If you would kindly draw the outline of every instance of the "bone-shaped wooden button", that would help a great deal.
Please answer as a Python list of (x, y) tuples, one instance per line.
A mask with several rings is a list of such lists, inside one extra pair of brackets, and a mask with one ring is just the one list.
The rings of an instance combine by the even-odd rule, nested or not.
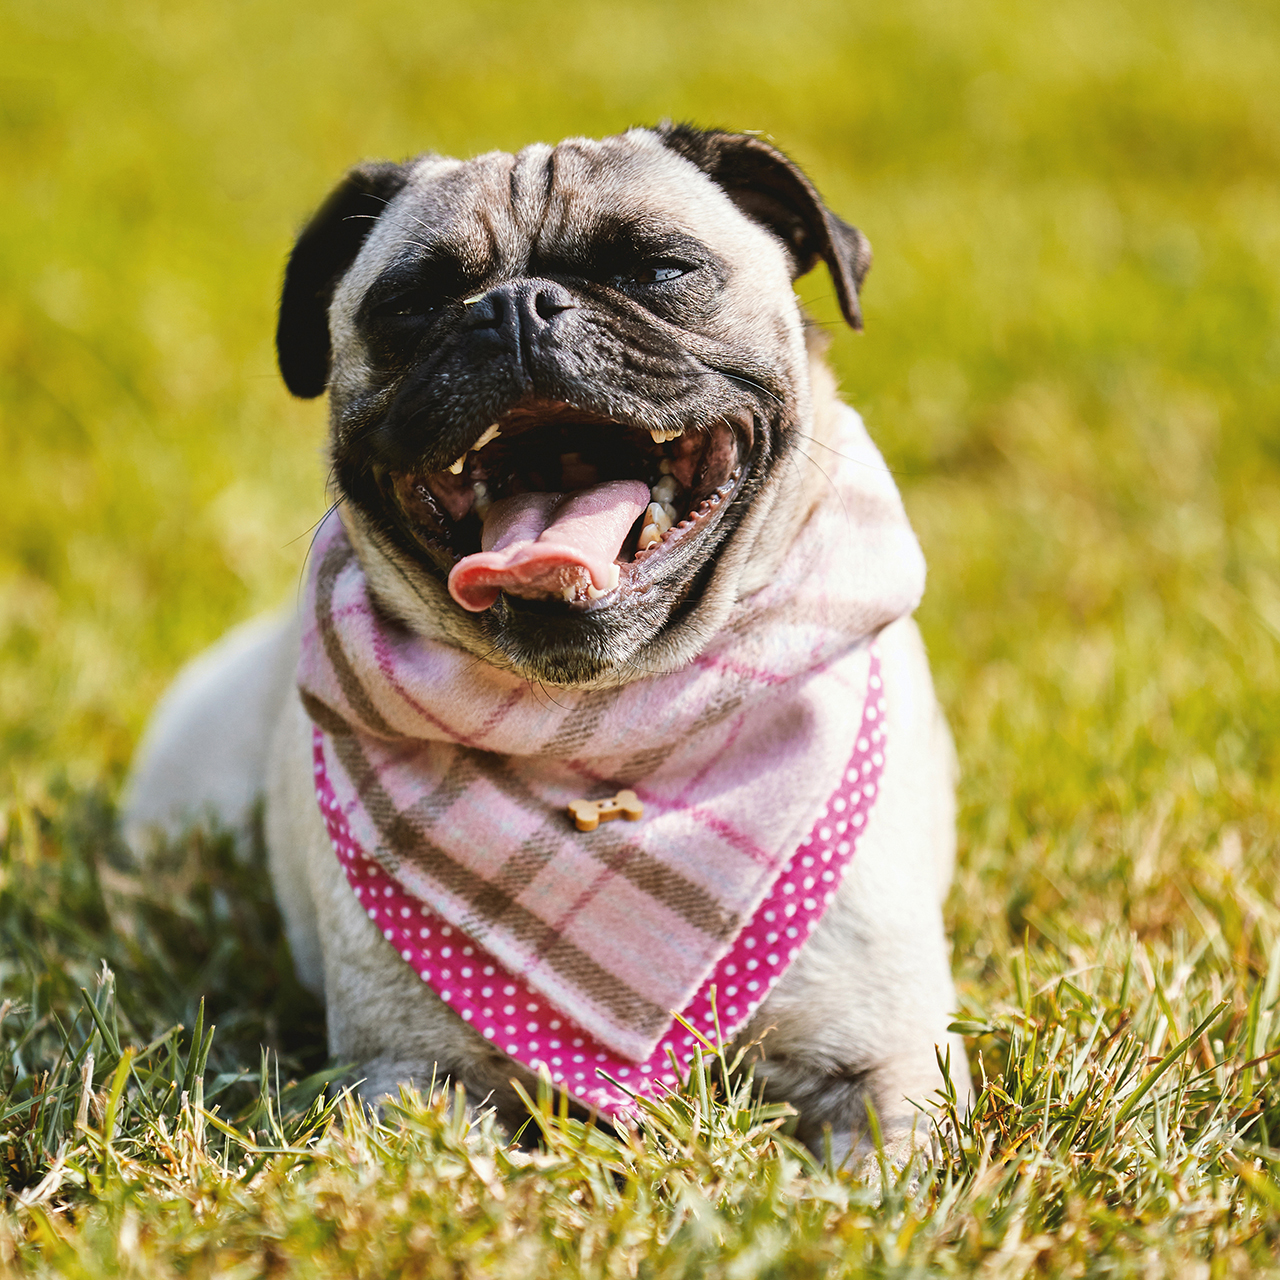
[(587, 832), (595, 830), (600, 821), (610, 821), (621, 816), (630, 821), (637, 821), (643, 816), (643, 806), (633, 790), (625, 789), (618, 792), (615, 796), (600, 800), (576, 800), (569, 803), (568, 809), (579, 831)]

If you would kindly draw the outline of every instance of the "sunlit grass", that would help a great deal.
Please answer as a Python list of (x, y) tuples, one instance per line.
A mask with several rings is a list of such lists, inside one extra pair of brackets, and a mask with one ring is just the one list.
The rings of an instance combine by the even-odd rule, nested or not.
[[(0, 9), (0, 282), (0, 787), (5, 789), (0, 876), (0, 1161), (9, 1200), (0, 1224), (0, 1266), (57, 1275), (449, 1274), (661, 1276), (964, 1273), (1256, 1275), (1276, 1255), (1280, 948), (1275, 893), (1280, 815), (1280, 130), (1280, 14), (1258, 3), (850, 4), (506, 4), (151, 5), (54, 1)], [(310, 526), (323, 510), (323, 406), (289, 401), (269, 348), (280, 265), (296, 225), (353, 159), (435, 149), (462, 154), (667, 116), (769, 130), (876, 246), (862, 337), (845, 336), (821, 272), (801, 289), (833, 336), (837, 371), (897, 473), (931, 566), (921, 621), (962, 758), (960, 866), (949, 909), (965, 1025), (983, 1095), (936, 1174), (888, 1187), (817, 1169), (745, 1104), (699, 1094), (634, 1139), (591, 1138), (549, 1119), (544, 1151), (518, 1157), (484, 1124), (468, 1132), (447, 1098), (309, 1137), (307, 1077), (324, 1063), (317, 1011), (293, 985), (260, 868), (238, 868), (215, 840), (178, 852), (164, 882), (139, 884), (111, 833), (111, 802), (147, 712), (179, 664), (231, 624), (294, 593)], [(191, 1060), (201, 996), (216, 1031), (204, 1074)], [(111, 1087), (130, 1048), (109, 1135)]]
[[(512, 1147), (484, 1113), (474, 1118), (447, 1089), (427, 1098), (409, 1092), (377, 1122), (339, 1092), (318, 1096), (322, 1076), (292, 1084), (271, 1057), (249, 1064), (249, 1041), (268, 1027), (239, 1025), (223, 1045), (197, 1005), (191, 1030), (163, 1024), (172, 1003), (208, 990), (211, 1009), (242, 1010), (247, 996), (279, 1011), (254, 971), (255, 939), (270, 916), (266, 886), (207, 844), (173, 866), (177, 876), (200, 868), (217, 893), (236, 890), (237, 928), (197, 910), (172, 908), (173, 887), (111, 871), (114, 928), (107, 923), (94, 872), (99, 840), (82, 824), (46, 830), (62, 869), (26, 823), (10, 836), (0, 923), (47, 960), (53, 947), (72, 958), (100, 950), (119, 959), (117, 974), (59, 973), (32, 963), (23, 1003), (3, 1006), (0, 1130), (10, 1207), (0, 1218), (0, 1260), (25, 1275), (427, 1275), (715, 1277), (965, 1273), (984, 1267), (998, 1274), (1160, 1274), (1204, 1258), (1215, 1274), (1251, 1276), (1270, 1266), (1280, 1237), (1275, 1056), (1280, 1054), (1280, 920), (1244, 866), (1197, 885), (1196, 927), (1147, 944), (1119, 925), (1087, 937), (1062, 917), (1034, 947), (999, 944), (958, 1023), (973, 1044), (978, 1098), (970, 1115), (945, 1104), (937, 1167), (899, 1169), (874, 1159), (850, 1177), (786, 1137), (787, 1107), (761, 1106), (749, 1074), (710, 1043), (676, 1094), (644, 1105), (636, 1126), (614, 1134), (572, 1121), (548, 1083), (530, 1103), (535, 1149)], [(187, 964), (172, 925), (185, 914), (190, 951), (207, 955), (230, 932), (243, 965)], [(165, 972), (170, 991), (146, 990)]]

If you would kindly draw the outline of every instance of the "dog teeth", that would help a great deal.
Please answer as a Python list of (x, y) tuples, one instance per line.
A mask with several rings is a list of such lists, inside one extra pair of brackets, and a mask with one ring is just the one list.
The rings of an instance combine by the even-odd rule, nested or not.
[(670, 429), (649, 428), (649, 433), (656, 444), (662, 444), (675, 439), (683, 434), (683, 429), (676, 428)]
[(475, 481), (472, 486), (474, 497), (473, 507), (478, 517), (483, 521), (493, 501), (488, 497), (487, 485), (482, 481)]
[[(594, 602), (618, 587), (620, 580), (620, 567), (616, 562), (610, 565), (609, 578), (605, 588), (597, 588), (589, 580), (585, 589), (586, 598)], [(563, 588), (561, 593), (565, 601), (571, 603), (581, 598), (583, 588), (577, 584), (572, 584)]]
[(658, 527), (660, 533), (666, 533), (675, 521), (675, 508), (667, 504), (651, 503), (646, 510), (645, 525), (652, 524)]
[(652, 500), (660, 504), (669, 504), (673, 502), (678, 488), (677, 482), (672, 475), (666, 474), (651, 490)]
[(464, 467), (468, 454), (479, 450), (500, 435), (500, 430), (498, 422), (489, 426), (478, 440), (451, 465), (447, 469), (452, 475), (460, 475)]
[[(646, 512), (646, 518), (639, 537), (638, 546), (638, 551), (646, 551), (657, 545), (662, 539), (662, 533), (655, 521)], [(652, 505), (648, 511), (653, 511)]]
[(590, 600), (597, 600), (618, 587), (620, 580), (620, 567), (616, 562), (610, 565), (608, 583), (604, 589), (595, 588), (594, 584), (589, 584), (587, 588), (587, 595)]
[(494, 423), (488, 427), (482, 435), (471, 447), (471, 451), (478, 451), (500, 435), (499, 423)]
[(669, 504), (654, 503), (650, 504), (646, 510), (637, 548), (642, 552), (660, 543), (664, 535), (673, 525), (675, 520), (675, 509)]
[(736, 468), (727, 481), (710, 495), (702, 499), (698, 506), (681, 520), (674, 501), (680, 486), (671, 472), (670, 463), (664, 458), (660, 464), (661, 478), (651, 489), (651, 502), (645, 511), (636, 554), (648, 552), (664, 540), (668, 532), (674, 529), (678, 533), (689, 528), (720, 505), (733, 489), (741, 474), (741, 468)]

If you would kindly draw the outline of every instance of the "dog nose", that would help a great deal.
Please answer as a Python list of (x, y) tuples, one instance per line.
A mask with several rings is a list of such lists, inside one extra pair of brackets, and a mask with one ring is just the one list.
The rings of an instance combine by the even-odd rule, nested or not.
[(552, 326), (557, 316), (576, 307), (576, 303), (567, 289), (553, 281), (527, 279), (507, 282), (493, 288), (467, 307), (466, 321), (478, 336), (487, 330), (504, 345), (516, 350)]

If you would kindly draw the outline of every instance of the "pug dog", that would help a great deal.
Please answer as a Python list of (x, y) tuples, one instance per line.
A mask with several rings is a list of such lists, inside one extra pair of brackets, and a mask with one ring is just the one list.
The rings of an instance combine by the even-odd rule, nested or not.
[[(588, 698), (602, 716), (631, 691), (693, 670), (750, 604), (772, 589), (830, 489), (830, 464), (851, 449), (879, 495), (865, 501), (901, 513), (891, 479), (837, 395), (818, 330), (805, 319), (792, 283), (825, 262), (845, 321), (860, 329), (859, 290), (872, 256), (864, 235), (830, 212), (798, 166), (757, 135), (667, 125), (459, 161), (429, 154), (407, 163), (367, 163), (350, 171), (299, 236), (285, 273), (277, 337), (280, 370), (295, 396), (329, 395), (331, 472), (350, 569), (359, 574), (377, 627), (460, 659), (449, 695), (465, 699), (467, 680), (504, 680), (547, 697)], [(165, 698), (140, 749), (125, 800), (126, 835), (141, 852), (203, 820), (251, 838), (258, 821), (300, 979), (324, 998), (333, 1057), (360, 1064), (363, 1094), (373, 1102), (407, 1083), (454, 1081), (514, 1130), (527, 1118), (511, 1082), (534, 1091), (538, 1074), (405, 963), (335, 855), (335, 818), (317, 802), (318, 738), (328, 713), (297, 684), (309, 623), (295, 615), (252, 622), (191, 663)], [(909, 604), (897, 616), (868, 619), (887, 696), (881, 722), (888, 739), (874, 807), (830, 903), (735, 1040), (750, 1047), (766, 1094), (798, 1109), (797, 1135), (817, 1151), (829, 1137), (839, 1157), (869, 1147), (868, 1103), (888, 1141), (908, 1149), (922, 1141), (921, 1109), (941, 1086), (940, 1056), (962, 1098), (969, 1088), (963, 1045), (947, 1030), (954, 997), (941, 909), (954, 861), (954, 753)], [(343, 686), (350, 715), (382, 723), (363, 690)], [(613, 781), (644, 791), (640, 765)], [(835, 560), (860, 550), (822, 543)]]

